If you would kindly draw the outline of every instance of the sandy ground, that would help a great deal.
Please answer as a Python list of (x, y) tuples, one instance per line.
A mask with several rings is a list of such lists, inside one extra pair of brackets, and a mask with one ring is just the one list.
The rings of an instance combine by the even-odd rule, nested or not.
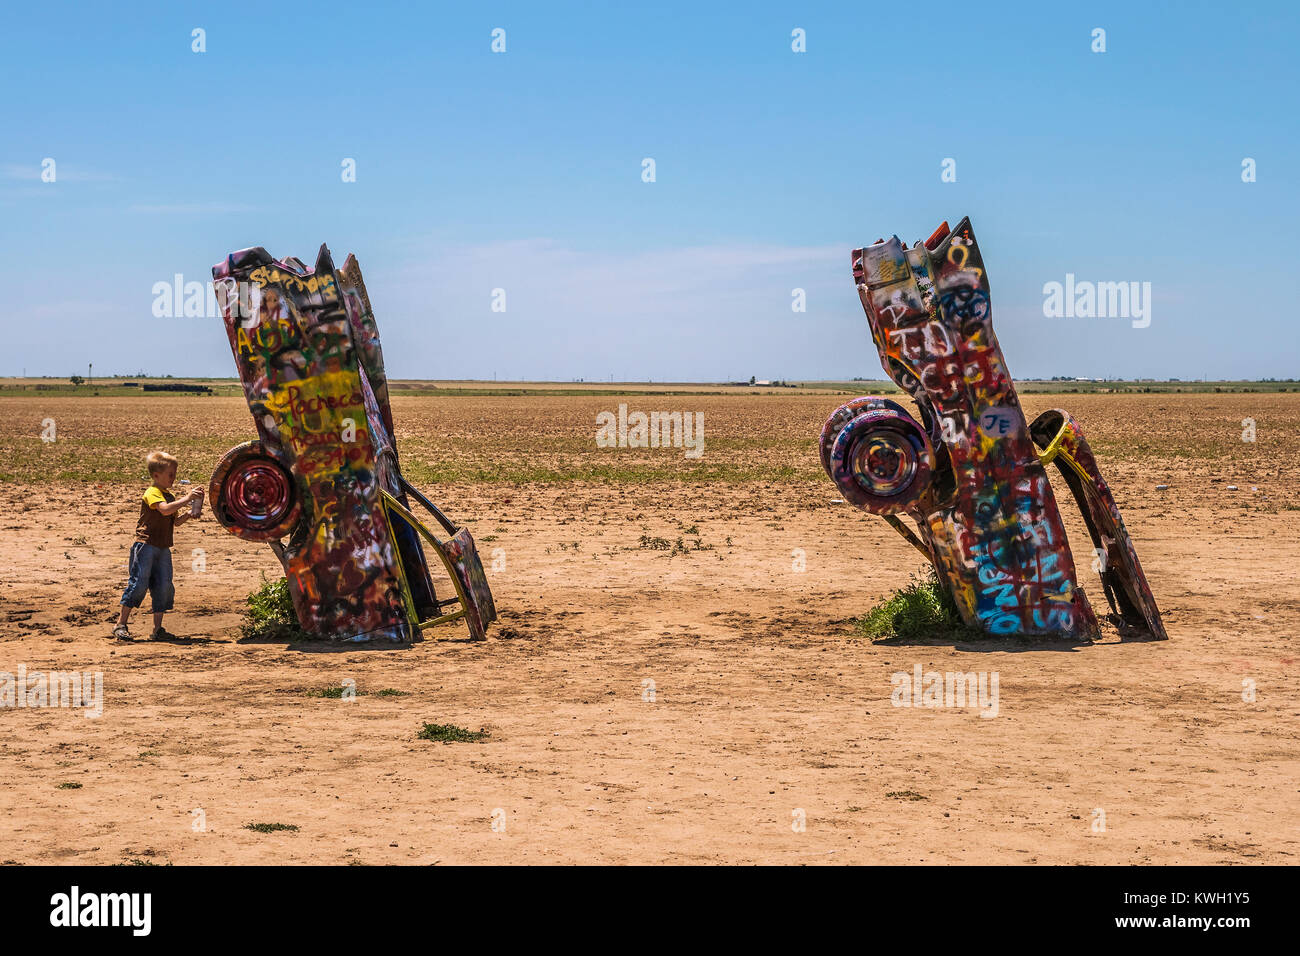
[[(921, 569), (921, 559), (880, 521), (843, 505), (827, 479), (520, 484), (457, 481), (423, 486), (476, 535), (486, 564), (504, 557), (505, 567), (488, 575), (503, 616), (486, 643), (467, 643), (456, 624), (402, 649), (239, 643), (241, 598), (277, 566), (269, 550), (240, 542), (207, 518), (177, 530), (175, 644), (106, 641), (117, 606), (141, 484), (8, 475), (0, 488), (0, 671), (103, 671), (103, 717), (89, 719), (78, 709), (0, 709), (0, 861), (23, 863), (851, 863), (1295, 863), (1300, 852), (1299, 657), (1300, 395), (1287, 396), (1033, 397), (1029, 411), (1066, 403), (1082, 418), (1114, 487), (1173, 639), (1163, 643), (1121, 643), (1113, 630), (1091, 647), (1018, 642), (873, 644), (856, 636), (852, 621)], [(591, 411), (612, 401), (411, 399), (395, 403), (398, 420), (438, 441), (494, 419), (508, 404), (574, 440), (591, 442)], [(810, 442), (838, 399), (714, 399), (718, 454), (774, 428)], [(922, 669), (998, 673), (999, 712), (891, 707), (891, 673)], [(211, 399), (187, 426), (225, 448), (250, 432), (242, 400)], [(60, 422), (98, 421), (109, 434), (146, 406), (46, 403)], [(12, 402), (0, 432), (20, 459), (45, 410)], [(425, 721), (490, 731), (484, 742), (443, 744), (416, 738)], [(353, 702), (307, 696), (348, 679), (362, 692)], [(695, 547), (683, 555), (640, 546), (646, 534)], [(1239, 442), (1241, 418), (1258, 416), (1260, 445)], [(255, 822), (296, 825), (297, 831), (260, 833), (244, 828)], [(81, 457), (126, 453), (86, 439)], [(1086, 542), (1077, 516), (1068, 525), (1078, 555)]]

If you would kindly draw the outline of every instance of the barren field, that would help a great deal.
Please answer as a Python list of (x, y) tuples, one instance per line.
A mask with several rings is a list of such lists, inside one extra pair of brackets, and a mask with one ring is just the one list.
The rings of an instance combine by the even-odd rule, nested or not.
[[(1027, 413), (1064, 405), (1079, 418), (1122, 509), (1172, 639), (1165, 643), (1121, 642), (1113, 630), (1089, 647), (1017, 641), (870, 643), (854, 621), (922, 569), (922, 559), (881, 521), (845, 505), (817, 463), (815, 437), (841, 396), (784, 394), (395, 397), (394, 412), (406, 475), (476, 537), (502, 617), (485, 643), (466, 642), (458, 624), (435, 629), (424, 642), (399, 648), (241, 643), (238, 630), (245, 595), (280, 568), (270, 551), (228, 535), (209, 516), (176, 530), (176, 643), (111, 642), (148, 450), (161, 446), (181, 458), (180, 476), (205, 484), (221, 453), (254, 433), (241, 397), (0, 397), (0, 670), (103, 672), (103, 716), (68, 708), (0, 708), (0, 861), (23, 863), (1051, 863), (1295, 863), (1300, 852), (1300, 697), (1296, 678), (1300, 622), (1300, 394), (1023, 395)], [(704, 413), (705, 453), (596, 448), (596, 416), (625, 400), (631, 409)], [(924, 670), (998, 673), (999, 712), (891, 707), (892, 673)], [(1056, 482), (1086, 590), (1101, 607), (1082, 523)], [(488, 731), (477, 742), (435, 743), (416, 736), (426, 722)], [(319, 695), (350, 679), (359, 693), (352, 702)], [(1256, 442), (1243, 441), (1243, 419), (1255, 420)], [(132, 629), (147, 635), (147, 600)], [(297, 827), (259, 833), (254, 823)]]

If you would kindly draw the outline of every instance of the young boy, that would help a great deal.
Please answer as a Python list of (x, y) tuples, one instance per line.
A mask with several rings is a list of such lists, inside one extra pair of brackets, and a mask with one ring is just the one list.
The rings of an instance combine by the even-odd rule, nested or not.
[(154, 627), (151, 637), (155, 640), (169, 640), (175, 637), (162, 627), (164, 613), (172, 608), (174, 593), (172, 578), (171, 548), (173, 543), (173, 527), (190, 519), (192, 502), (203, 495), (201, 488), (194, 486), (184, 495), (176, 497), (168, 490), (176, 479), (177, 459), (166, 452), (156, 451), (148, 455), (146, 461), (152, 484), (142, 495), (140, 512), (129, 560), (129, 582), (121, 600), (121, 614), (111, 637), (120, 640), (132, 640), (127, 624), (131, 610), (140, 606), (147, 589), (152, 598)]

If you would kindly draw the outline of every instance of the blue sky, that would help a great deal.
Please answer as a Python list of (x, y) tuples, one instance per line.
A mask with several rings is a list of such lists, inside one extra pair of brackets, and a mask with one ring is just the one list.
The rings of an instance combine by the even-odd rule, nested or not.
[[(354, 251), (364, 266), (392, 377), (675, 380), (883, 377), (850, 275), (849, 249), (887, 235), (924, 239), (941, 220), (971, 215), (991, 279), (995, 328), (1015, 376), (1294, 377), (1300, 374), (1296, 265), (1286, 245), (1300, 211), (1300, 7), (1292, 3), (1146, 4), (652, 4), (66, 4), (10, 5), (0, 43), (0, 273), (5, 293), (0, 375), (96, 372), (232, 376), (234, 367), (218, 318), (154, 317), (154, 283), (209, 280), (211, 263), (253, 244), (310, 262), (323, 241), (340, 261)], [(1043, 286), (1070, 273), (1079, 281), (1151, 282), (1151, 325), (1136, 329), (1127, 318), (1045, 318)], [(792, 289), (806, 290), (807, 312), (791, 311)], [(191, 52), (193, 29), (206, 30), (206, 53)], [(40, 181), (44, 158), (56, 160), (56, 182)], [(506, 52), (491, 52), (493, 29), (505, 29)], [(956, 182), (940, 181), (944, 159), (956, 160)], [(791, 51), (793, 29), (805, 30), (807, 52)], [(506, 312), (490, 310), (495, 288), (506, 289)], [(1106, 52), (1092, 53), (1094, 28), (1106, 30)], [(356, 160), (356, 182), (342, 182), (343, 159)], [(1241, 181), (1245, 157), (1256, 161), (1256, 182)], [(644, 158), (654, 158), (656, 182), (641, 181)]]

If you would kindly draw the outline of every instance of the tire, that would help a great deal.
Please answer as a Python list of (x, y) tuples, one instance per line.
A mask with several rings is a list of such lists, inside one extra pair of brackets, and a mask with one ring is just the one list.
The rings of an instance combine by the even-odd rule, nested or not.
[(210, 482), (209, 501), (213, 515), (222, 526), (243, 539), (255, 541), (277, 541), (292, 533), (301, 520), (301, 508), (296, 481), (278, 460), (266, 453), (260, 441), (254, 440), (232, 448), (220, 461)]
[(856, 398), (841, 406), (832, 413), (823, 427), (819, 441), (819, 455), (824, 470), (834, 480), (831, 470), (831, 454), (836, 439), (843, 428), (862, 412), (877, 409), (889, 409), (906, 414), (905, 408), (890, 400), (874, 396)]
[(916, 505), (929, 489), (935, 468), (935, 455), (929, 439), (921, 425), (905, 411), (896, 406), (871, 408), (861, 412), (839, 430), (831, 447), (829, 473), (845, 500), (874, 514), (891, 515), (907, 511)]

